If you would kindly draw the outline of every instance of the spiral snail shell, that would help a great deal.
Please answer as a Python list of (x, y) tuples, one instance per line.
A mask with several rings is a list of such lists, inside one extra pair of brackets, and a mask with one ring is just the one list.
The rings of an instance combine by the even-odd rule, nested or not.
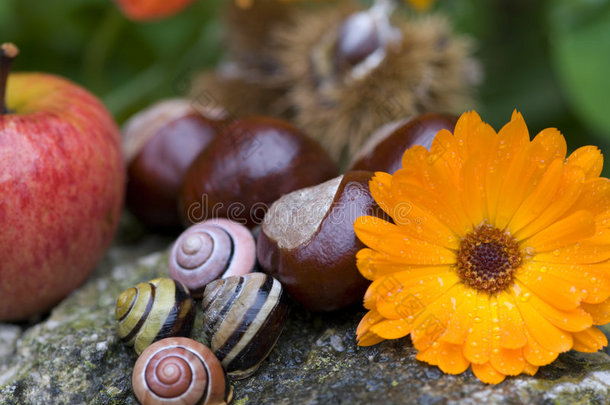
[(255, 372), (259, 365), (269, 354), (276, 343), (283, 329), (288, 309), (283, 297), (284, 293), (280, 282), (268, 275), (254, 272), (243, 276), (235, 276), (214, 281), (206, 286), (202, 302), (203, 312), (203, 338), (227, 371), (228, 375), (236, 379), (246, 378)]
[(179, 404), (184, 405), (195, 404), (214, 405), (227, 404), (231, 402), (233, 394), (232, 389), (226, 378), (225, 373), (220, 363), (209, 348), (200, 343), (188, 338), (178, 337), (163, 339), (146, 348), (136, 361), (132, 376), (132, 386), (135, 394), (140, 403), (144, 405), (167, 404)]
[(255, 263), (256, 248), (253, 236), (246, 227), (236, 222), (222, 218), (209, 220), (193, 225), (180, 235), (172, 247), (169, 259), (169, 265), (171, 277), (184, 283), (190, 290), (193, 297), (201, 298), (205, 285), (219, 278), (247, 274), (253, 270)]
[(122, 292), (116, 301), (115, 316), (118, 322), (117, 332), (121, 339), (129, 345), (134, 345), (135, 351), (139, 354), (152, 343), (163, 338), (174, 336), (185, 336), (189, 335), (193, 324), (195, 311), (194, 302), (189, 293), (188, 289), (181, 283), (168, 278), (158, 278), (145, 283), (141, 283)]

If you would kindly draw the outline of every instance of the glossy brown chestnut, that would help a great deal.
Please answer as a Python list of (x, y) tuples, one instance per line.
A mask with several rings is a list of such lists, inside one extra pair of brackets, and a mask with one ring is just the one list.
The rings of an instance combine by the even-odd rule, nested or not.
[(260, 223), (270, 204), (284, 194), (297, 189), (320, 183), (337, 175), (337, 167), (321, 146), (287, 122), (269, 117), (251, 117), (238, 120), (232, 124), (209, 145), (196, 159), (186, 174), (180, 197), (180, 211), (185, 224), (196, 223), (213, 217), (225, 217), (241, 223), (251, 228)]
[(177, 208), (178, 195), (186, 171), (194, 159), (212, 140), (224, 124), (222, 111), (208, 111), (206, 116), (192, 106), (190, 100), (174, 99), (158, 103), (131, 118), (124, 127), (125, 151), (128, 164), (128, 184), (126, 198), (127, 205), (136, 217), (147, 226), (159, 229), (178, 228), (180, 224)]
[(392, 174), (402, 167), (402, 157), (405, 150), (415, 145), (420, 145), (429, 149), (438, 131), (442, 129), (447, 129), (453, 132), (457, 120), (456, 116), (445, 114), (437, 114), (429, 113), (394, 122), (379, 128), (370, 138), (355, 157), (350, 170), (359, 170), (382, 171)]
[(306, 309), (314, 311), (334, 311), (362, 301), (363, 295), (369, 283), (357, 270), (355, 256), (358, 250), (364, 247), (354, 234), (353, 221), (361, 215), (384, 216), (370, 194), (368, 183), (374, 173), (363, 171), (352, 171), (319, 185), (295, 191), (282, 197), (272, 205), (264, 220), (257, 247), (257, 257), (263, 270), (279, 280), (287, 292)]

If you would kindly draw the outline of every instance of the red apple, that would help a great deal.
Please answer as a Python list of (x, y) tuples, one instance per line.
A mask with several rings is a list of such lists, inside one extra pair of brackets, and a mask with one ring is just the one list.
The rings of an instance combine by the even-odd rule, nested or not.
[(23, 320), (47, 311), (83, 282), (93, 270), (110, 244), (116, 230), (122, 206), (125, 177), (119, 130), (109, 113), (98, 99), (84, 89), (65, 79), (44, 73), (14, 73), (9, 76), (4, 101), (5, 86), (11, 63), (18, 51), (13, 45), (3, 44), (0, 53), (0, 321)]
[(195, 0), (115, 0), (115, 1), (124, 14), (132, 20), (141, 21), (160, 19), (176, 14), (185, 8)]

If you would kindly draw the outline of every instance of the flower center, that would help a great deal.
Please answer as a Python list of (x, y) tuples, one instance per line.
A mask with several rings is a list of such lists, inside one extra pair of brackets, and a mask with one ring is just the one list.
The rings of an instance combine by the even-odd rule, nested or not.
[(497, 228), (487, 225), (481, 225), (465, 237), (461, 242), (457, 257), (457, 273), (465, 284), (478, 290), (490, 293), (495, 293), (504, 289), (511, 284), (515, 270), (519, 267), (522, 261), (522, 256), (517, 241), (509, 234)]

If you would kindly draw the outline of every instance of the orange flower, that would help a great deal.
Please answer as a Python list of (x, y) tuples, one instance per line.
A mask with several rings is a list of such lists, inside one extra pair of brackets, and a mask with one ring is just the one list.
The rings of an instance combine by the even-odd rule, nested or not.
[(411, 5), (411, 6), (420, 11), (424, 11), (430, 8), (431, 4), (435, 1), (433, 0), (407, 0), (405, 1)]
[(417, 146), (405, 151), (402, 168), (393, 175), (377, 172), (369, 184), (373, 197), (393, 219), (394, 225), (374, 217), (359, 217), (354, 225), (357, 236), (368, 247), (357, 253), (359, 271), (372, 282), (364, 298), (364, 306), (369, 310), (357, 328), (359, 345), (365, 346), (410, 335), (418, 354), (417, 358), (452, 374), (462, 373), (470, 366), (477, 377), (487, 383), (499, 383), (508, 375), (535, 374), (539, 366), (551, 363), (560, 353), (572, 349), (585, 352), (595, 352), (607, 344), (606, 336), (594, 326), (610, 323), (610, 180), (600, 177), (604, 158), (596, 147), (588, 146), (578, 149), (566, 159), (566, 142), (555, 128), (544, 129), (531, 142), (526, 125), (520, 113), (514, 112), (511, 121), (497, 133), (473, 111), (460, 116), (453, 135), (444, 129), (438, 133), (429, 151)]
[(195, 0), (114, 0), (125, 15), (129, 18), (136, 21), (146, 21), (167, 18), (181, 11), (193, 2)]

